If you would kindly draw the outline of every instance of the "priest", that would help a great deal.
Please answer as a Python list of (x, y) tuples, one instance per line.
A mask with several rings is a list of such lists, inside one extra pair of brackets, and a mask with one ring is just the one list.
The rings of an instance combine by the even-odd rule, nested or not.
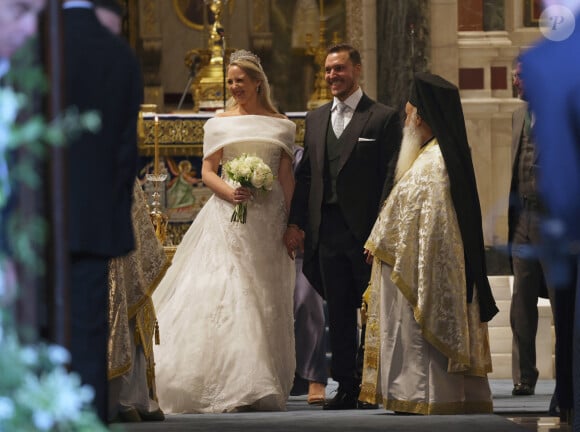
[(373, 264), (368, 296), (366, 347), (361, 400), (371, 403), (383, 402), (385, 409), (401, 413), (442, 414), (492, 413), (492, 398), (487, 375), (492, 370), (487, 323), (498, 311), (493, 298), (486, 273), (480, 205), (458, 88), (437, 75), (422, 73), (415, 76), (410, 97), (405, 109), (406, 117), (402, 144), (396, 167), (395, 181), (365, 246), (368, 259)]

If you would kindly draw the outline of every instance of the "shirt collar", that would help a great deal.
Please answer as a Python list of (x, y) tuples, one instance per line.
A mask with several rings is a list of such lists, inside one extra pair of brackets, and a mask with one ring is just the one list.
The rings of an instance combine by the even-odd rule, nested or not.
[(73, 1), (68, 1), (63, 4), (63, 9), (78, 8), (92, 9), (93, 7), (93, 3), (89, 1), (83, 0), (71, 0)]
[[(347, 105), (354, 112), (363, 95), (360, 85), (353, 93), (342, 102)], [(334, 97), (332, 106), (331, 111), (335, 110), (339, 102), (341, 102), (337, 97)]]

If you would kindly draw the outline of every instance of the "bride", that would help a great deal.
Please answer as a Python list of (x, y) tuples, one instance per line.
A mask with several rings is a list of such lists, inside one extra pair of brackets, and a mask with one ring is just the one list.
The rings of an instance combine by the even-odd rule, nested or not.
[[(245, 410), (284, 410), (293, 380), (295, 367), (293, 313), (294, 264), (287, 254), (282, 240), (294, 186), (292, 166), (292, 148), (295, 136), (295, 124), (277, 112), (270, 99), (268, 82), (257, 56), (244, 50), (232, 53), (227, 72), (227, 82), (232, 96), (227, 110), (206, 122), (204, 132), (202, 176), (204, 182), (214, 193), (198, 215), (177, 249), (171, 266), (153, 295), (162, 340), (155, 350), (157, 391), (161, 407), (165, 412), (180, 413), (206, 412), (215, 413)], [(258, 156), (271, 168), (276, 180), (270, 192), (254, 192), (228, 179), (224, 172), (218, 176), (218, 166), (245, 153)], [(230, 221), (235, 204), (247, 203), (247, 220), (245, 224)]]

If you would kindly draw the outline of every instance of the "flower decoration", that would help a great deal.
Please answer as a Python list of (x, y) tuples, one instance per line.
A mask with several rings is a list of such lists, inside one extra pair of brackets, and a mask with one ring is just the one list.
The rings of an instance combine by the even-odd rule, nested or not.
[[(244, 154), (229, 161), (223, 166), (228, 178), (244, 187), (252, 188), (257, 191), (270, 191), (273, 186), (274, 177), (271, 169), (260, 157)], [(246, 223), (247, 217), (247, 202), (236, 204), (231, 219), (232, 222)]]
[[(42, 250), (46, 223), (40, 218), (21, 218), (15, 213), (8, 219), (1, 219), (0, 223), (5, 227), (0, 234), (7, 237), (0, 240), (10, 245), (10, 256), (0, 253), (0, 431), (71, 431), (104, 432), (108, 430), (99, 420), (89, 404), (93, 398), (93, 389), (81, 384), (78, 374), (67, 372), (66, 365), (70, 360), (70, 354), (63, 347), (41, 343), (31, 344), (21, 344), (10, 312), (17, 290), (17, 283), (14, 271), (14, 262), (18, 262), (27, 273), (42, 275), (43, 262), (37, 251)], [(0, 87), (0, 219), (6, 216), (2, 211), (6, 207), (14, 182), (22, 182), (32, 188), (41, 187), (42, 181), (35, 163), (45, 156), (50, 145), (62, 145), (66, 139), (83, 131), (92, 131), (100, 128), (100, 116), (92, 112), (80, 114), (75, 110), (69, 110), (49, 123), (42, 115), (30, 112), (29, 107), (34, 106), (29, 96), (45, 90), (44, 77), (39, 67), (26, 62), (18, 69), (14, 68), (10, 73), (20, 80), (17, 92), (13, 87)], [(6, 154), (10, 151), (24, 149), (31, 156), (8, 166)], [(20, 219), (26, 219), (25, 227)]]

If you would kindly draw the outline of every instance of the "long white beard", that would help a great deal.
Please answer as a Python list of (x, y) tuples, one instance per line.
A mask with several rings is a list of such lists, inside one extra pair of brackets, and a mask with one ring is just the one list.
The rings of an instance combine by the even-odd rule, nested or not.
[(418, 135), (416, 126), (412, 124), (403, 128), (403, 137), (396, 167), (395, 178), (395, 182), (398, 182), (401, 178), (411, 167), (419, 154), (421, 147), (421, 143), (419, 135)]

